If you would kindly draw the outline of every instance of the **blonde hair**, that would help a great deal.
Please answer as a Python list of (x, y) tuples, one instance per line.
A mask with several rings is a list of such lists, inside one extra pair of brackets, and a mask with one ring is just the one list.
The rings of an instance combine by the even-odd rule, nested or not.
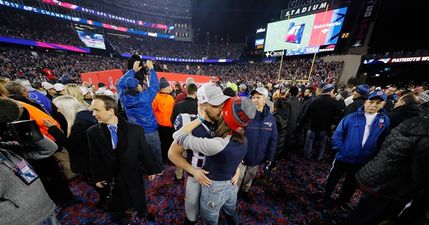
[(88, 109), (74, 97), (69, 95), (62, 95), (64, 96), (59, 96), (53, 99), (53, 103), (60, 111), (64, 116), (67, 122), (68, 127), (68, 131), (67, 136), (70, 135), (71, 128), (75, 122), (76, 116), (77, 113), (84, 110)]
[(68, 84), (66, 85), (65, 86), (65, 95), (67, 95), (75, 97), (83, 106), (88, 107), (88, 105), (84, 100), (84, 96), (81, 90), (79, 85), (75, 84)]
[(3, 83), (3, 82), (0, 81), (0, 97), (6, 97), (8, 96), (8, 92)]

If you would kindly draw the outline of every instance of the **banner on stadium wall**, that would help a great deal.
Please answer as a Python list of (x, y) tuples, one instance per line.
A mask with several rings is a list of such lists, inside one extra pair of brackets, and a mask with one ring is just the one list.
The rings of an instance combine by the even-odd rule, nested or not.
[(81, 74), (82, 81), (85, 81), (90, 83), (91, 84), (96, 84), (101, 82), (105, 84), (106, 84), (106, 86), (110, 88), (112, 85), (115, 86), (117, 81), (123, 74), (122, 70), (118, 69), (113, 69), (115, 70), (96, 71), (92, 72), (82, 73)]
[(34, 46), (44, 48), (54, 49), (61, 50), (71, 51), (83, 53), (89, 53), (91, 52), (89, 48), (85, 48), (74, 46), (66, 45), (51, 43), (47, 42), (35, 41), (24, 39), (10, 37), (6, 37), (0, 36), (0, 42), (5, 43), (13, 44), (30, 46)]
[(105, 17), (106, 18), (118, 20), (120, 21), (134, 24), (152, 28), (165, 30), (167, 29), (171, 30), (174, 29), (174, 26), (170, 26), (170, 27), (164, 24), (159, 24), (143, 21), (128, 18), (117, 16), (107, 13), (94, 10), (69, 3), (56, 0), (42, 0), (43, 3), (45, 3), (65, 8), (91, 14), (95, 16)]
[[(197, 63), (231, 63), (235, 60), (233, 59), (187, 59), (182, 58), (166, 57), (152, 56), (144, 55), (140, 55), (141, 58), (146, 60), (150, 60), (163, 61), (170, 62)], [(121, 56), (127, 58), (131, 57), (132, 54), (127, 52), (126, 53), (122, 53)]]
[(421, 62), (425, 63), (429, 62), (429, 56), (418, 56), (414, 57), (402, 57), (390, 58), (372, 59), (367, 59), (363, 60), (363, 64), (385, 64), (404, 63), (410, 63)]
[(206, 83), (210, 81), (211, 77), (209, 76), (198, 75), (194, 75), (178, 73), (171, 73), (161, 72), (157, 72), (157, 74), (158, 78), (165, 77), (170, 84), (177, 82), (184, 83), (188, 77), (193, 77), (195, 81), (198, 85)]
[[(123, 74), (122, 70), (118, 69), (113, 69), (115, 70), (98, 71), (83, 73), (81, 73), (82, 81), (88, 82), (92, 84), (96, 84), (100, 82), (104, 83), (110, 88), (112, 85), (115, 86), (117, 81)], [(179, 73), (175, 73), (157, 72), (158, 79), (164, 76), (168, 80), (171, 85), (175, 82), (179, 82), (184, 83), (188, 77), (193, 77), (197, 84), (201, 84), (209, 82), (211, 78), (210, 76), (194, 75), (185, 74)]]

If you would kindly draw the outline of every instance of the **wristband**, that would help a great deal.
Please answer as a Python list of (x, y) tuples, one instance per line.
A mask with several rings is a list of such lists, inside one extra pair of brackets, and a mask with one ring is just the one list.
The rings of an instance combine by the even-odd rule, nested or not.
[(197, 113), (197, 117), (202, 123), (206, 120), (198, 114)]

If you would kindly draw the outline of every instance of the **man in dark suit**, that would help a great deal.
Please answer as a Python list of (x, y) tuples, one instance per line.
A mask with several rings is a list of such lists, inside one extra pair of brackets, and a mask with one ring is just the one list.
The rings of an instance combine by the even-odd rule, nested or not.
[(143, 127), (131, 124), (116, 115), (118, 106), (115, 100), (108, 96), (100, 95), (94, 97), (90, 107), (93, 109), (93, 114), (99, 123), (88, 129), (88, 137), (90, 149), (90, 170), (93, 180), (98, 188), (104, 189), (108, 200), (108, 208), (115, 213), (114, 219), (121, 224), (128, 224), (128, 219), (125, 212), (130, 209), (135, 209), (138, 213), (139, 217), (145, 217), (150, 220), (153, 220), (153, 215), (148, 215), (145, 199), (145, 194), (143, 174), (151, 175), (148, 179), (153, 180), (156, 174), (161, 172), (162, 168), (156, 164), (153, 156), (146, 142)]

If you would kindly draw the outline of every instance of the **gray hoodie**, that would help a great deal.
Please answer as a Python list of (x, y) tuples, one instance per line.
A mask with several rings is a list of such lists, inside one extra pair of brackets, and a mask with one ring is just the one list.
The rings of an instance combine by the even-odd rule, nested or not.
[[(0, 148), (0, 225), (12, 224), (17, 225), (39, 225), (54, 214), (55, 205), (46, 192), (39, 178), (29, 185), (23, 182), (20, 177), (18, 177), (10, 167), (12, 167), (21, 161), (25, 161), (25, 159), (12, 151)], [(57, 147), (53, 142), (45, 138), (38, 142), (36, 146), (43, 150), (35, 154), (27, 155), (29, 159), (45, 158), (45, 154), (53, 153)]]

